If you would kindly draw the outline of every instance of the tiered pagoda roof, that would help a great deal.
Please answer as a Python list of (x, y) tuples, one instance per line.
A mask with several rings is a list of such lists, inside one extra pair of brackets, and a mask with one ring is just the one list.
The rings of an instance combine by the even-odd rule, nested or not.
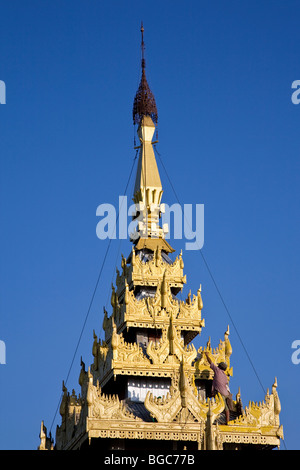
[(232, 349), (229, 338), (229, 327), (224, 328), (225, 332), (217, 347), (212, 348), (210, 341), (197, 350), (192, 342), (205, 326), (201, 285), (195, 294), (189, 293), (185, 301), (176, 298), (186, 283), (182, 252), (172, 262), (171, 257), (174, 251), (165, 238), (165, 231), (159, 225), (162, 186), (154, 154), (152, 141), (157, 117), (156, 105), (152, 93), (145, 93), (145, 69), (142, 61), (142, 80), (134, 104), (134, 116), (139, 125), (140, 152), (133, 198), (143, 216), (138, 225), (138, 234), (127, 257), (122, 256), (121, 265), (111, 292), (111, 308), (109, 312), (105, 311), (103, 321), (104, 341), (93, 334), (92, 354), (93, 359), (89, 367), (82, 361), (79, 377), (80, 393), (69, 392), (63, 383), (63, 398), (60, 406), (61, 424), (57, 426), (55, 443), (49, 438), (43, 422), (41, 429), (41, 443), (39, 449), (53, 448), (58, 450), (98, 448), (105, 449), (178, 449), (199, 450), (226, 449), (270, 449), (279, 446), (283, 435), (279, 420), (280, 406), (276, 380), (262, 403), (250, 403), (248, 407), (243, 407), (239, 390), (234, 400), (229, 423), (225, 423), (224, 412), (225, 404), (221, 394), (210, 399), (210, 393), (213, 375), (205, 353), (209, 352), (214, 363), (225, 362), (227, 366), (226, 373), (229, 379), (233, 373), (231, 362)]

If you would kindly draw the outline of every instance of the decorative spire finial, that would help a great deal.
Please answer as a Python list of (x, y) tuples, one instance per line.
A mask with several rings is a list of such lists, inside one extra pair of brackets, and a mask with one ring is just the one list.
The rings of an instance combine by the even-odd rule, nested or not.
[(146, 69), (145, 68), (145, 60), (144, 53), (145, 49), (144, 38), (143, 34), (144, 32), (143, 22), (141, 22), (141, 46), (142, 56), (142, 60), (141, 64), (142, 66), (142, 70)]
[(142, 75), (140, 84), (134, 99), (133, 110), (133, 120), (134, 124), (139, 124), (144, 116), (150, 116), (153, 122), (157, 123), (158, 118), (156, 104), (154, 96), (150, 89), (146, 79), (145, 68), (145, 61), (144, 52), (145, 48), (144, 39), (144, 30), (143, 23), (141, 23), (141, 46), (142, 58), (141, 62), (142, 70)]

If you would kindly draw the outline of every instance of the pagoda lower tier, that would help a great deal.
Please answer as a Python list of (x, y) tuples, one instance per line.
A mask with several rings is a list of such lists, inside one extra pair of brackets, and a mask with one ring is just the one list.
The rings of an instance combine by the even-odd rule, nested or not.
[[(270, 449), (278, 447), (283, 435), (282, 427), (279, 423), (280, 404), (277, 392), (277, 382), (273, 383), (272, 394), (268, 391), (263, 402), (257, 403), (250, 402), (248, 407), (243, 409), (239, 392), (234, 400), (229, 423), (225, 424), (224, 410), (225, 404), (220, 394), (213, 399), (203, 397), (196, 392), (196, 387), (189, 379), (185, 367), (181, 364), (178, 372), (174, 374), (168, 394), (163, 397), (155, 397), (149, 390), (143, 402), (126, 398), (122, 399), (116, 394), (104, 394), (98, 382), (94, 383), (93, 374), (82, 367), (80, 375), (81, 395), (77, 397), (74, 390), (70, 396), (65, 387), (60, 411), (63, 422), (57, 428), (55, 450), (80, 450), (98, 448), (103, 451), (114, 450), (191, 450), (213, 450)], [(53, 447), (53, 442), (47, 436), (47, 432), (42, 422), (41, 444), (39, 449), (44, 450)]]
[(185, 302), (176, 298), (186, 281), (181, 254), (172, 262), (167, 251), (162, 250), (158, 242), (152, 250), (144, 246), (139, 250), (135, 248), (127, 259), (122, 256), (122, 274), (117, 270), (116, 287), (112, 286), (111, 304), (112, 312), (110, 316), (105, 310), (103, 324), (105, 340), (98, 339), (95, 333), (92, 349), (93, 361), (87, 371), (82, 360), (79, 378), (81, 394), (69, 393), (63, 383), (63, 396), (60, 408), (61, 425), (57, 426), (55, 446), (42, 423), (40, 449), (82, 449), (100, 446), (102, 450), (123, 449), (206, 450), (231, 449), (269, 449), (279, 447), (283, 432), (279, 422), (280, 404), (275, 380), (271, 394), (267, 392), (264, 402), (254, 403), (243, 409), (240, 390), (233, 401), (229, 424), (225, 420), (225, 402), (220, 394), (211, 399), (211, 387), (214, 374), (206, 356), (207, 351), (215, 364), (225, 362), (227, 366), (226, 373), (229, 380), (233, 372), (230, 362), (232, 350), (229, 338), (229, 326), (217, 347), (211, 348), (211, 341), (197, 350), (191, 341), (200, 333), (205, 324), (202, 314), (203, 304), (200, 286), (196, 295), (189, 294)]

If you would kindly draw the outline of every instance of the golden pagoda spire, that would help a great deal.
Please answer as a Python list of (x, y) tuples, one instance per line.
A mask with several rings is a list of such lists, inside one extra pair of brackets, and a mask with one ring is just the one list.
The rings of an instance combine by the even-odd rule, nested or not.
[(192, 341), (200, 334), (205, 324), (202, 314), (203, 306), (201, 284), (195, 296), (190, 290), (186, 301), (176, 298), (186, 282), (182, 252), (172, 261), (168, 254), (173, 250), (164, 238), (164, 232), (158, 225), (161, 208), (162, 186), (154, 154), (152, 141), (157, 120), (155, 100), (146, 81), (144, 51), (144, 29), (142, 25), (142, 79), (134, 101), (133, 119), (138, 126), (140, 150), (134, 193), (134, 203), (140, 206), (138, 216), (138, 235), (128, 259), (122, 255), (121, 270), (117, 269), (116, 286), (112, 284), (110, 314), (104, 309), (103, 328), (105, 337), (102, 341), (93, 331), (92, 362), (86, 371), (82, 358), (79, 379), (81, 391), (78, 397), (74, 391), (70, 395), (63, 381), (63, 392), (60, 406), (61, 424), (57, 426), (55, 448), (42, 421), (40, 436), (40, 449), (74, 450), (101, 449), (108, 453), (115, 448), (122, 450), (135, 449), (182, 449), (185, 445), (189, 453), (197, 450), (268, 449), (278, 447), (283, 436), (283, 430), (279, 420), (281, 406), (277, 390), (277, 378), (272, 386), (272, 394), (268, 391), (263, 402), (258, 403), (250, 402), (248, 407), (243, 408), (239, 389), (236, 400), (230, 400), (230, 420), (225, 422), (225, 399), (218, 393), (211, 398), (212, 383), (216, 369), (210, 367), (211, 362), (216, 365), (225, 362), (228, 380), (233, 374), (231, 363), (232, 348), (229, 339), (229, 325), (218, 347), (212, 348), (210, 335), (206, 347), (201, 345), (197, 351)]
[(142, 76), (140, 84), (134, 100), (133, 111), (133, 117), (134, 123), (138, 125), (137, 133), (140, 141), (140, 150), (136, 177), (134, 189), (133, 200), (138, 206), (137, 211), (139, 221), (137, 231), (141, 239), (156, 238), (164, 238), (164, 232), (159, 226), (159, 220), (161, 208), (160, 205), (163, 191), (160, 177), (154, 153), (152, 140), (155, 130), (155, 123), (157, 123), (157, 110), (154, 96), (150, 89), (146, 79), (145, 69), (144, 46), (144, 28), (142, 23), (141, 28), (142, 38), (141, 42), (142, 56), (141, 67), (142, 65)]
[(161, 209), (161, 200), (163, 191), (159, 173), (153, 149), (152, 142), (153, 135), (155, 130), (155, 126), (150, 116), (143, 116), (138, 129), (138, 134), (140, 141), (140, 150), (134, 190), (133, 200), (137, 206), (137, 211), (139, 223), (137, 228), (140, 238), (164, 238), (164, 231), (159, 226), (159, 221)]

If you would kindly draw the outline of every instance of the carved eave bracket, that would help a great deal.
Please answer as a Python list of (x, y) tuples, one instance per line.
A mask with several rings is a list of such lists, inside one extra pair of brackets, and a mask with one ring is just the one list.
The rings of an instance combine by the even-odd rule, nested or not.
[[(146, 262), (142, 261), (140, 257), (136, 252), (135, 248), (133, 246), (131, 255), (127, 261), (122, 254), (121, 273), (117, 268), (117, 276), (116, 278), (117, 294), (121, 300), (125, 291), (126, 283), (130, 289), (137, 286), (154, 286), (158, 287), (161, 282), (164, 274), (170, 286), (181, 290), (186, 282), (186, 277), (183, 273), (184, 264), (182, 258), (182, 252), (178, 255), (173, 263), (169, 264), (163, 261), (161, 253), (162, 249), (158, 240), (157, 245), (154, 249), (153, 257)], [(152, 240), (155, 244), (155, 240)]]
[(42, 420), (41, 424), (40, 435), (39, 434), (40, 440), (40, 444), (38, 448), (38, 450), (53, 450), (54, 448), (54, 442), (50, 432), (49, 437), (47, 434), (47, 429)]
[(200, 400), (197, 396), (197, 391), (193, 381), (192, 375), (188, 371), (182, 362), (179, 371), (173, 378), (169, 393), (165, 397), (159, 398), (155, 397), (149, 392), (147, 393), (144, 404), (146, 408), (157, 421), (163, 423), (179, 422), (192, 423), (196, 422), (204, 424), (206, 421), (209, 409), (214, 419), (224, 410), (225, 404), (221, 396), (217, 395), (215, 399)]
[(265, 396), (265, 400), (259, 403), (255, 402), (249, 402), (249, 405), (245, 409), (242, 415), (237, 418), (234, 422), (236, 424), (244, 424), (248, 426), (266, 426), (264, 427), (273, 426), (279, 429), (280, 425), (279, 415), (281, 410), (281, 406), (277, 390), (277, 380), (276, 377), (274, 383), (272, 387), (272, 393), (270, 394), (268, 389)]
[(174, 325), (184, 331), (190, 331), (190, 335), (185, 342), (189, 343), (193, 337), (200, 333), (202, 329), (205, 325), (205, 321), (202, 317), (202, 313), (203, 303), (201, 295), (201, 287), (193, 298), (189, 295), (186, 302), (179, 301), (173, 297), (171, 289), (166, 272), (165, 272), (160, 281), (154, 297), (145, 297), (138, 300), (134, 294), (134, 290), (129, 288), (129, 284), (125, 281), (125, 291), (120, 304), (114, 285), (112, 288), (111, 303), (113, 311), (111, 316), (108, 316), (107, 312), (104, 308), (103, 328), (105, 332), (105, 340), (107, 344), (111, 341), (113, 321), (116, 325), (117, 331), (120, 332), (127, 327), (158, 328), (164, 328), (169, 322), (170, 317), (172, 316)]
[(283, 428), (280, 424), (279, 415), (281, 410), (281, 406), (277, 390), (277, 380), (275, 377), (271, 395), (268, 389), (263, 402), (249, 402), (249, 404), (236, 419), (229, 422), (229, 425), (218, 425), (219, 437), (223, 443), (236, 443), (259, 444), (263, 446), (280, 447), (280, 440), (284, 440)]
[(180, 363), (184, 357), (185, 364), (190, 366), (197, 356), (197, 352), (193, 344), (185, 346), (181, 337), (181, 332), (180, 328), (175, 326), (172, 315), (170, 318), (168, 327), (163, 329), (162, 336), (157, 345), (152, 342), (148, 343), (147, 354), (151, 360), (152, 364), (157, 365), (180, 364)]
[(62, 389), (63, 391), (63, 395), (60, 407), (61, 420), (61, 426), (57, 426), (56, 433), (56, 445), (57, 449), (63, 449), (65, 445), (73, 439), (75, 435), (79, 435), (83, 431), (84, 427), (84, 420), (85, 400), (79, 395), (78, 398), (73, 389), (71, 395), (69, 393), (63, 381)]
[(89, 373), (88, 380), (87, 396), (86, 397), (88, 408), (88, 418), (91, 419), (93, 418), (105, 420), (132, 420), (137, 421), (141, 419), (135, 416), (131, 412), (127, 410), (124, 404), (117, 395), (109, 395), (103, 394), (100, 387), (98, 382), (94, 386), (93, 379), (93, 375)]

